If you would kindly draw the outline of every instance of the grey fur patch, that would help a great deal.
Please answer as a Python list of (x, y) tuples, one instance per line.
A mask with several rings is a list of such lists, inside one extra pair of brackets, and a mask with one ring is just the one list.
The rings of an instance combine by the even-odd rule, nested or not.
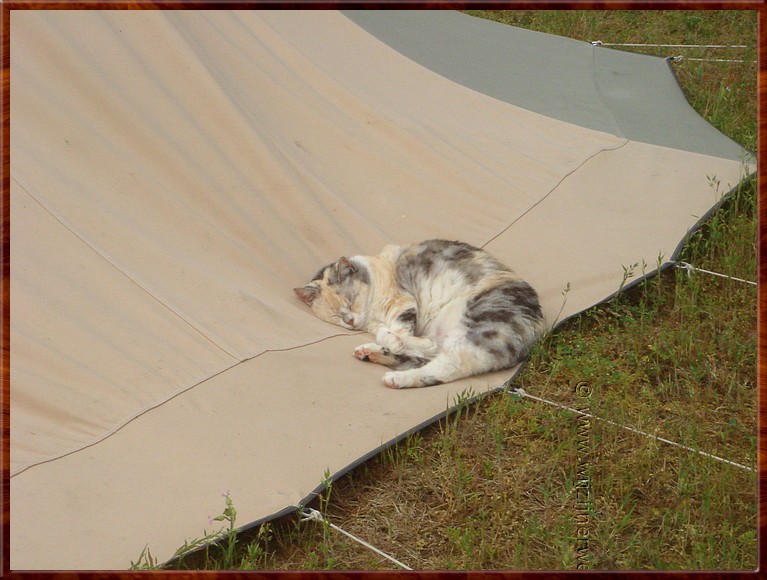
[(520, 280), (503, 287), (504, 294), (511, 298), (516, 305), (530, 318), (538, 319), (542, 318), (542, 311), (537, 294), (533, 288), (527, 283)]
[[(427, 277), (436, 272), (448, 269), (455, 270), (461, 273), (469, 284), (476, 284), (487, 272), (489, 264), (492, 269), (503, 270), (509, 270), (491, 258), (482, 250), (464, 242), (435, 239), (419, 243), (415, 252), (409, 252), (404, 254), (398, 259), (396, 267), (397, 278), (404, 289), (412, 289), (417, 285), (419, 277)], [(476, 258), (481, 254), (487, 255), (485, 263)]]
[(331, 285), (337, 285), (349, 280), (358, 280), (366, 284), (370, 284), (370, 274), (367, 267), (356, 260), (350, 259), (349, 261), (353, 267), (351, 270), (342, 268), (339, 261), (334, 262), (323, 267), (314, 276), (311, 281), (324, 280)]
[(523, 332), (530, 323), (537, 324), (542, 318), (542, 311), (535, 292), (525, 281), (515, 280), (487, 290), (472, 298), (467, 304), (464, 316), (464, 323), (467, 327), (467, 337), (474, 345), (485, 350), (501, 365), (514, 365), (527, 355), (528, 350), (524, 343)]
[(409, 356), (411, 355), (402, 354), (400, 355), (393, 355), (397, 360), (396, 370), (405, 370), (417, 368), (421, 367), (431, 361), (424, 357)]
[(371, 284), (370, 274), (367, 266), (356, 260), (353, 258), (350, 260), (355, 267), (355, 271), (352, 275), (353, 278), (360, 281), (365, 284)]
[(488, 322), (503, 323), (510, 323), (520, 316), (535, 320), (542, 319), (542, 310), (538, 300), (537, 294), (531, 286), (522, 280), (517, 280), (486, 290), (468, 301), (464, 317), (473, 324)]
[(432, 376), (428, 375), (421, 378), (421, 386), (430, 386), (434, 385), (441, 384), (444, 382)]
[[(390, 362), (375, 361), (398, 370), (407, 370), (421, 367), (431, 361), (428, 358), (403, 354), (398, 355), (383, 347), (381, 354), (384, 358), (389, 360)], [(366, 355), (359, 360), (370, 362), (370, 357)]]
[(413, 329), (416, 325), (417, 319), (417, 311), (415, 307), (409, 308), (400, 313), (397, 317), (397, 320)]

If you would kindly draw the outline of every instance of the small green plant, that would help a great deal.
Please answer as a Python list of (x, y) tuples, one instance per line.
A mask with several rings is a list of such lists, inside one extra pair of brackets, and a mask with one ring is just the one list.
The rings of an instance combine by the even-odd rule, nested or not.
[[(319, 505), (319, 511), (321, 515), (322, 535), (322, 542), (318, 547), (319, 553), (314, 556), (318, 558), (317, 563), (312, 565), (313, 568), (333, 568), (334, 562), (330, 542), (331, 538), (330, 533), (330, 524), (328, 518), (328, 508), (333, 489), (333, 481), (330, 469), (326, 468), (322, 481), (323, 491), (321, 491), (318, 497)], [(324, 562), (324, 566), (320, 563)]]
[(628, 280), (634, 277), (636, 269), (639, 267), (639, 263), (635, 263), (628, 266), (622, 265), (623, 273), (622, 281), (618, 289), (618, 292), (622, 291)]
[[(557, 326), (561, 316), (567, 303), (568, 295), (571, 289), (571, 284), (568, 280), (564, 289), (561, 293), (563, 297), (562, 305), (561, 305), (560, 309), (555, 318), (550, 325), (551, 329)], [(549, 336), (552, 332), (548, 331), (540, 342), (543, 343), (547, 343)]]
[(472, 387), (469, 387), (464, 389), (459, 393), (454, 396), (454, 402), (453, 423), (456, 424), (460, 421), (463, 416), (468, 415), (471, 403), (477, 396), (477, 394)]
[(183, 545), (178, 548), (166, 564), (160, 564), (152, 555), (148, 545), (144, 548), (136, 561), (131, 561), (130, 570), (156, 570), (183, 567), (185, 559), (203, 553), (206, 564), (216, 562), (211, 557), (210, 552), (212, 545), (221, 550), (220, 567), (227, 568), (233, 567), (235, 563), (235, 554), (238, 530), (235, 526), (237, 513), (228, 490), (222, 494), (225, 500), (225, 508), (219, 516), (209, 518), (210, 523), (216, 521), (227, 522), (227, 527), (215, 532), (210, 533), (204, 532), (203, 537), (185, 541)]
[[(333, 520), (373, 544), (426, 569), (570, 569), (583, 565), (593, 570), (650, 569), (752, 570), (758, 566), (758, 475), (671, 447), (599, 420), (590, 422), (590, 454), (579, 458), (578, 416), (517, 395), (491, 393), (467, 413), (465, 408), (418, 433), (332, 483)], [(608, 302), (562, 322), (570, 285), (566, 287), (555, 330), (539, 342), (513, 384), (535, 395), (576, 408), (580, 399), (574, 386), (583, 380), (593, 388), (589, 413), (674, 440), (756, 468), (756, 288), (671, 267), (638, 284), (634, 275), (646, 274), (647, 263), (624, 268), (623, 292)], [(611, 41), (756, 45), (756, 12), (752, 11), (588, 11), (515, 10), (476, 14), (589, 41), (611, 34)], [(747, 179), (689, 238), (677, 259), (705, 269), (754, 281), (757, 270), (757, 179)], [(753, 151), (756, 143), (756, 77), (754, 64), (697, 64), (688, 59), (672, 64), (694, 108), (723, 132)], [(388, 566), (357, 545), (296, 519), (281, 527), (275, 522), (269, 566), (278, 569), (379, 569)], [(589, 475), (589, 501), (577, 504), (578, 484), (584, 467)], [(717, 203), (726, 185), (710, 175), (710, 197)], [(247, 547), (254, 568), (266, 566), (258, 547)], [(147, 548), (140, 559), (147, 567), (157, 566)], [(324, 490), (320, 508), (327, 513), (331, 489)], [(742, 58), (756, 58), (753, 47)], [(224, 564), (212, 561), (206, 567), (221, 568)], [(658, 268), (669, 258), (658, 256)]]
[(462, 558), (459, 565), (453, 567), (464, 568), (476, 558), (475, 549), (476, 551), (477, 534), (471, 527), (463, 528), (459, 526), (448, 526), (445, 530), (445, 535), (449, 540), (453, 547), (459, 551)]
[(130, 566), (130, 570), (159, 570), (161, 567), (156, 558), (152, 556), (148, 546), (145, 546), (142, 550), (136, 562), (132, 560)]
[(396, 444), (389, 447), (383, 451), (382, 456), (385, 463), (396, 470), (400, 467), (404, 467), (408, 462), (424, 463), (421, 455), (422, 449), (421, 445), (422, 435), (418, 432), (414, 432)]
[(224, 545), (224, 566), (227, 568), (234, 566), (235, 555), (235, 551), (237, 543), (237, 530), (235, 526), (237, 513), (228, 490), (222, 494), (225, 500), (225, 507), (222, 513), (211, 520), (212, 521), (227, 522), (228, 527), (218, 532)]
[(256, 538), (246, 545), (245, 553), (240, 565), (240, 569), (245, 570), (250, 570), (267, 569), (272, 553), (268, 551), (268, 547), (271, 543), (274, 537), (272, 524), (267, 522), (261, 525), (258, 530)]
[(323, 475), (322, 484), (324, 488), (324, 491), (320, 493), (319, 497), (320, 511), (324, 518), (327, 512), (328, 506), (329, 504), (333, 486), (333, 482), (332, 475), (329, 468), (326, 469)]
[[(323, 489), (318, 496), (320, 520), (322, 527), (322, 537), (321, 541), (315, 540), (311, 548), (307, 550), (305, 567), (311, 569), (335, 569), (338, 565), (338, 561), (334, 554), (334, 548), (335, 544), (331, 532), (331, 527), (328, 515), (328, 508), (333, 490), (333, 479), (330, 469), (326, 467), (321, 483)], [(305, 516), (306, 511), (303, 507), (299, 507), (299, 514), (304, 515), (304, 520), (308, 519)]]

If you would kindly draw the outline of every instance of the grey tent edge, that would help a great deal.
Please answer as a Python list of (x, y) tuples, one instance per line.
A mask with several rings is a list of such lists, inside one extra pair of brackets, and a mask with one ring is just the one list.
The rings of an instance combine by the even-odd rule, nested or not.
[[(421, 10), (382, 13), (378, 11), (344, 10), (343, 14), (368, 32), (415, 62), (475, 91), (526, 109), (584, 127), (617, 135), (632, 140), (736, 159), (741, 159), (744, 153), (743, 146), (717, 130), (717, 135), (710, 133), (710, 124), (698, 114), (688, 102), (672, 65), (674, 59), (603, 47), (587, 42), (513, 26), (457, 12)], [(564, 106), (558, 96), (548, 90), (554, 81), (559, 85), (572, 103)], [(666, 77), (654, 76), (651, 84), (645, 79), (662, 69), (672, 73)], [(450, 38), (452, 42), (439, 42), (422, 30), (435, 31), (437, 38)], [(596, 112), (593, 101), (604, 105), (604, 112)]]

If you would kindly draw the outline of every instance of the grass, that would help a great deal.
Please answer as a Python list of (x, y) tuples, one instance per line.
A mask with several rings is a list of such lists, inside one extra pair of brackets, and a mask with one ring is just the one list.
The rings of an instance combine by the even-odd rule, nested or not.
[[(417, 569), (682, 569), (749, 570), (757, 567), (757, 474), (607, 424), (511, 394), (496, 393), (460, 407), (453, 415), (413, 435), (328, 486), (317, 506), (327, 519)], [(677, 270), (666, 270), (605, 303), (563, 323), (538, 346), (514, 384), (538, 396), (752, 467), (756, 466), (756, 289), (748, 284)], [(655, 43), (748, 44), (736, 58), (755, 59), (756, 18), (753, 12), (471, 11), (474, 15), (585, 40)], [(229, 528), (223, 530), (221, 547), (183, 560), (179, 568), (296, 569), (396, 569), (395, 565), (324, 525), (289, 516), (236, 538), (235, 550)], [(684, 60), (674, 67), (691, 104), (722, 132), (754, 151), (756, 135), (756, 65), (747, 63), (706, 63)], [(756, 184), (748, 180), (689, 240), (680, 259), (702, 268), (752, 280), (756, 277)]]

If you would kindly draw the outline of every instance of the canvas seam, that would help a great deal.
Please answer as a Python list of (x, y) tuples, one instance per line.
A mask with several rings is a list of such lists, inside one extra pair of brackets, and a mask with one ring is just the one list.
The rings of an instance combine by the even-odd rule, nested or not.
[(10, 477), (12, 478), (31, 468), (44, 464), (56, 461), (94, 446), (110, 438), (131, 423), (148, 412), (161, 407), (178, 397), (227, 372), (232, 369), (269, 353), (292, 351), (343, 336), (352, 336), (360, 333), (339, 333), (298, 345), (282, 348), (265, 350), (246, 359), (240, 360), (205, 377), (168, 395), (161, 400), (142, 408), (101, 434), (66, 451), (37, 460), (28, 462), (10, 472)]
[(102, 442), (114, 435), (136, 419), (148, 412), (152, 410), (160, 407), (178, 396), (239, 365), (243, 361), (238, 361), (198, 381), (175, 392), (155, 403), (142, 408), (106, 431), (95, 437), (68, 450), (44, 458), (36, 461), (31, 461), (14, 470), (10, 474), (11, 479), (12, 478), (33, 467), (58, 460), (73, 454), (77, 453)]
[(218, 345), (209, 337), (155, 296), (112, 262), (104, 255), (80, 236), (34, 195), (15, 177), (10, 178), (28, 194), (31, 199), (88, 248), (143, 291), (205, 338), (214, 346), (234, 360), (231, 364), (187, 385), (175, 390), (159, 400), (144, 406), (137, 411), (122, 419), (118, 419), (112, 426), (95, 437), (66, 450), (43, 458), (25, 463), (19, 467), (10, 471), (10, 478), (14, 477), (33, 467), (58, 460), (98, 444), (114, 435), (126, 426), (149, 411), (159, 408), (175, 398), (236, 367), (271, 352), (284, 352), (298, 349), (341, 336), (355, 335), (360, 333), (338, 333), (315, 340), (282, 348), (266, 349), (253, 355), (245, 357), (236, 357)]
[(85, 245), (89, 249), (141, 290), (164, 308), (182, 321), (218, 349), (228, 356), (238, 361), (242, 361), (242, 357), (234, 354), (216, 342), (213, 338), (209, 336), (200, 328), (153, 293), (110, 259), (108, 255), (89, 242), (82, 236), (76, 232), (74, 228), (67, 224), (63, 218), (58, 215), (42, 201), (37, 196), (32, 193), (30, 189), (21, 183), (17, 177), (11, 176), (11, 179), (29, 195), (36, 203), (62, 226)]
[(498, 238), (504, 234), (513, 226), (544, 201), (552, 194), (572, 175), (579, 170), (590, 161), (600, 155), (607, 152), (612, 152), (620, 150), (628, 144), (629, 140), (624, 138), (622, 143), (615, 147), (611, 148), (604, 148), (597, 151), (583, 160), (575, 167), (567, 173), (547, 192), (525, 210), (525, 211), (515, 218), (505, 227), (499, 232), (481, 245), (483, 249)]

